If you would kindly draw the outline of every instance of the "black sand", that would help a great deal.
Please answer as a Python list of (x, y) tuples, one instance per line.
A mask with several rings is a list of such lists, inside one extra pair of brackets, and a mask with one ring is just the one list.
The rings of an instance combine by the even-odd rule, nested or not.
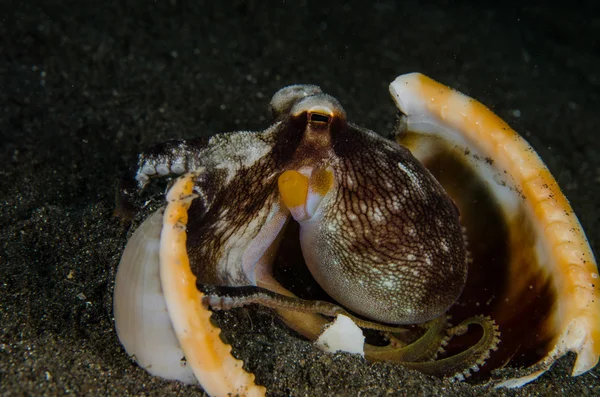
[[(0, 320), (0, 387), (2, 395), (203, 395), (200, 389), (153, 378), (130, 361), (116, 338), (111, 312), (114, 272), (129, 232), (113, 215), (115, 184), (139, 151), (155, 142), (242, 129), (261, 129), (268, 125), (267, 103), (274, 91), (290, 83), (316, 83), (342, 102), (351, 120), (385, 134), (393, 127), (395, 111), (386, 86), (400, 73), (420, 71), (484, 102), (524, 135), (542, 156), (571, 201), (596, 252), (600, 247), (600, 161), (598, 135), (600, 128), (600, 20), (597, 6), (577, 7), (503, 5), (498, 9), (453, 2), (424, 6), (415, 2), (354, 2), (325, 5), (317, 1), (281, 2), (238, 1), (230, 5), (196, 6), (198, 1), (126, 1), (94, 6), (88, 1), (45, 2), (39, 5), (0, 5), (0, 125), (2, 166), (0, 170)], [(537, 382), (517, 391), (498, 391), (485, 384), (454, 383), (425, 376), (390, 365), (368, 365), (351, 356), (322, 354), (287, 331), (265, 310), (222, 314), (250, 367), (275, 396), (356, 395), (600, 395), (600, 368), (576, 379), (568, 376), (572, 358), (563, 360)]]

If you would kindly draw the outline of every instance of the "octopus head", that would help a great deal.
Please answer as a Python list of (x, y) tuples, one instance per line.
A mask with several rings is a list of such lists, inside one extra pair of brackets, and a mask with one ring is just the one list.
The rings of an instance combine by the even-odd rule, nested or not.
[[(304, 259), (314, 278), (329, 295), (343, 306), (372, 320), (396, 324), (412, 324), (428, 321), (444, 313), (458, 298), (466, 282), (467, 270), (467, 252), (456, 206), (429, 172), (404, 148), (380, 137), (374, 133), (347, 122), (344, 110), (335, 99), (323, 94), (306, 95), (311, 86), (301, 89), (295, 85), (292, 92), (277, 93), (274, 98), (281, 108), (291, 108), (286, 122), (302, 129), (302, 138), (290, 168), (281, 174), (278, 185), (282, 200), (300, 226), (300, 241)], [(287, 94), (289, 101), (280, 100)]]

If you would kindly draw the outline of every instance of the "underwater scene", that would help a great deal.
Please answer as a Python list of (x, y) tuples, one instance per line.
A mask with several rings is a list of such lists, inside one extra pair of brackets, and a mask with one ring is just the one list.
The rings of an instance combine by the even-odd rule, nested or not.
[(237, 1), (217, 3), (171, 0), (162, 2), (29, 2), (2, 6), (0, 53), (2, 77), (0, 128), (2, 144), (0, 285), (1, 338), (0, 387), (3, 395), (318, 396), (440, 395), (475, 396), (600, 395), (600, 282), (595, 254), (600, 246), (600, 145), (594, 135), (600, 126), (598, 23), (592, 1), (573, 7), (553, 5), (392, 2)]

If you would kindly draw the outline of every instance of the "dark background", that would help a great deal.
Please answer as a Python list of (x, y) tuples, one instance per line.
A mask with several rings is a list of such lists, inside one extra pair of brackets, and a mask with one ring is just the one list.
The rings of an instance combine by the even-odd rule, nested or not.
[[(202, 395), (198, 389), (152, 378), (129, 360), (116, 339), (111, 315), (113, 275), (129, 231), (113, 215), (115, 186), (123, 171), (134, 163), (136, 154), (151, 144), (170, 139), (201, 136), (223, 131), (264, 129), (269, 123), (267, 104), (273, 92), (290, 83), (316, 83), (343, 103), (350, 120), (385, 134), (392, 128), (396, 114), (386, 86), (399, 74), (418, 70), (483, 102), (525, 136), (546, 162), (573, 205), (596, 253), (600, 245), (600, 162), (598, 132), (600, 125), (600, 17), (595, 2), (536, 6), (504, 2), (487, 5), (448, 1), (433, 3), (381, 1), (374, 2), (258, 1), (221, 2), (147, 0), (114, 2), (64, 1), (0, 3), (0, 226), (0, 388), (5, 395), (117, 394)], [(250, 346), (249, 366), (276, 395), (423, 395), (427, 394), (478, 395), (599, 395), (598, 368), (579, 378), (568, 377), (571, 360), (564, 360), (537, 382), (519, 391), (498, 392), (484, 384), (451, 383), (387, 365), (364, 365), (355, 357), (324, 355), (295, 338), (264, 310), (249, 310), (255, 315), (225, 313), (219, 317), (233, 329), (230, 337)]]

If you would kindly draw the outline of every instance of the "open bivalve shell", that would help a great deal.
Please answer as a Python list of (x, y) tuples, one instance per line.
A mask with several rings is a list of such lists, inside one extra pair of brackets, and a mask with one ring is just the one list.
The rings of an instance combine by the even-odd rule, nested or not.
[[(518, 387), (534, 379), (549, 368), (554, 361), (570, 351), (578, 354), (572, 375), (579, 375), (595, 367), (600, 355), (600, 307), (597, 265), (579, 222), (550, 172), (527, 142), (482, 104), (420, 74), (400, 75), (390, 86), (390, 92), (402, 115), (394, 139), (409, 150), (437, 179), (458, 207), (472, 260), (463, 292), (449, 312), (454, 323), (475, 316), (489, 316), (495, 321), (501, 334), (499, 349), (491, 352), (484, 368), (488, 371), (506, 364), (531, 368), (525, 376), (502, 381), (501, 386)], [(194, 164), (179, 161), (177, 165), (187, 164), (186, 171), (168, 191), (166, 206), (147, 218), (129, 240), (118, 268), (114, 300), (115, 325), (122, 344), (139, 365), (155, 375), (188, 383), (198, 382), (209, 395), (262, 395), (266, 392), (231, 354), (231, 348), (220, 340), (220, 330), (210, 322), (211, 311), (202, 304), (204, 294), (197, 286), (197, 278), (203, 279), (190, 263), (189, 206), (196, 200), (208, 201), (194, 188), (201, 176)], [(298, 86), (293, 95), (310, 96), (321, 90), (313, 86)], [(260, 216), (264, 223), (274, 219), (281, 209), (273, 203), (269, 210)], [(268, 146), (250, 154), (254, 159), (269, 154)], [(446, 347), (449, 352), (462, 350), (459, 341)], [(147, 177), (138, 173), (138, 182), (146, 182)], [(269, 200), (276, 203), (277, 190)], [(287, 221), (281, 220), (279, 228), (284, 228)], [(230, 181), (231, 174), (222, 178)]]

